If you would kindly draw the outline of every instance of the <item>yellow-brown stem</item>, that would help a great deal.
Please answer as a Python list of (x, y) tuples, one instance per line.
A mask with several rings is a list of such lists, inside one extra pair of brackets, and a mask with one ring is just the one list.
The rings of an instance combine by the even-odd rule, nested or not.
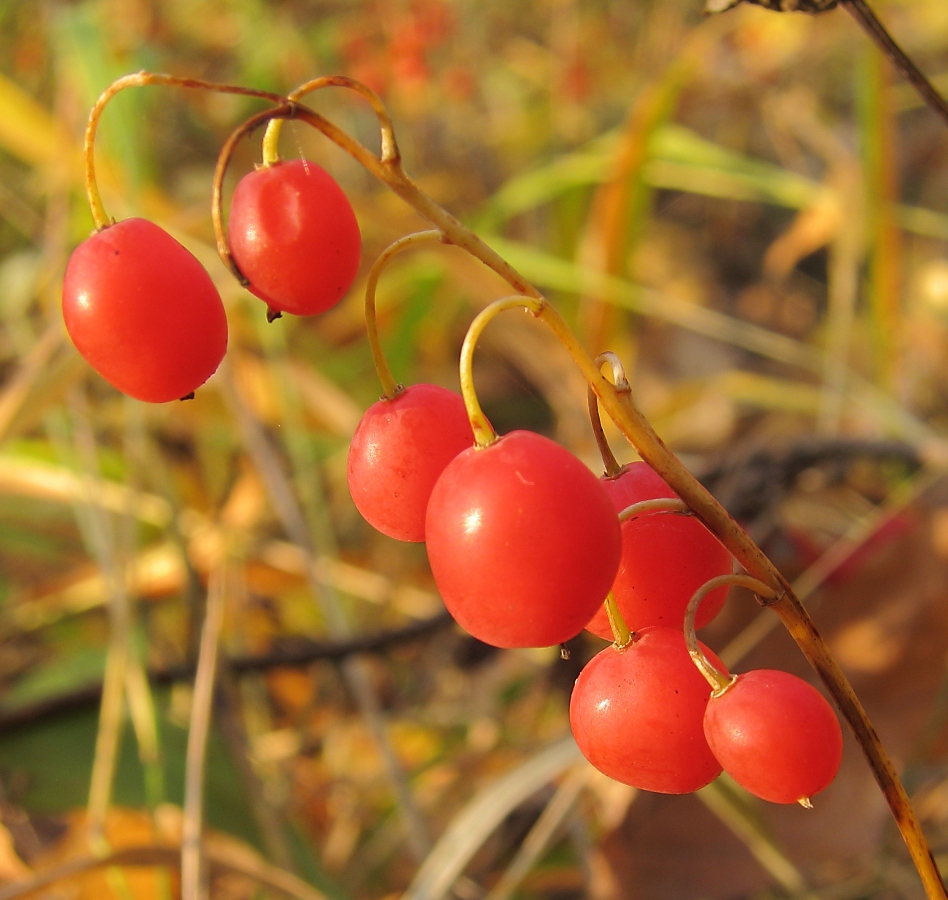
[[(399, 159), (399, 153), (391, 120), (387, 110), (378, 95), (364, 84), (347, 76), (339, 75), (328, 75), (307, 81), (287, 95), (287, 100), (295, 103), (308, 94), (329, 87), (341, 87), (354, 91), (366, 100), (372, 108), (379, 122), (381, 137), (381, 158), (384, 163)], [(262, 143), (262, 160), (265, 167), (280, 161), (278, 143), (283, 119), (273, 119), (268, 124)]]
[(382, 386), (384, 398), (391, 399), (400, 391), (385, 357), (378, 332), (376, 310), (376, 296), (378, 281), (384, 268), (391, 259), (404, 249), (422, 242), (444, 239), (442, 233), (436, 229), (408, 235), (392, 243), (375, 261), (367, 279), (365, 295), (365, 316), (367, 335), (374, 364)]
[(711, 686), (713, 696), (721, 696), (733, 683), (735, 678), (719, 670), (707, 657), (701, 648), (696, 635), (695, 621), (698, 608), (709, 592), (726, 585), (739, 585), (747, 588), (762, 598), (771, 601), (777, 597), (776, 592), (767, 585), (746, 575), (738, 574), (727, 574), (710, 579), (697, 590), (689, 601), (684, 618), (684, 633), (687, 649), (695, 665)]
[(619, 514), (620, 522), (628, 521), (640, 515), (654, 513), (667, 513), (686, 514), (690, 513), (690, 509), (682, 500), (675, 498), (656, 498), (637, 502), (623, 509)]
[(621, 650), (628, 646), (634, 636), (628, 627), (620, 610), (613, 591), (609, 591), (605, 603), (606, 614), (611, 628), (616, 649)]
[(96, 229), (101, 230), (113, 222), (106, 212), (99, 192), (95, 174), (94, 145), (99, 121), (106, 105), (115, 95), (126, 88), (158, 85), (207, 90), (220, 93), (232, 93), (264, 99), (276, 104), (286, 103), (280, 94), (231, 85), (204, 81), (199, 79), (182, 78), (165, 74), (142, 71), (122, 77), (112, 83), (100, 96), (93, 107), (88, 120), (84, 138), (85, 184), (88, 200)]
[(476, 316), (469, 327), (460, 352), (459, 370), (461, 391), (471, 424), (475, 440), (475, 447), (486, 447), (496, 440), (497, 436), (482, 410), (474, 387), (472, 370), (473, 354), (477, 341), (487, 324), (500, 313), (508, 309), (525, 308), (537, 316), (547, 301), (539, 301), (529, 297), (516, 295), (492, 302)]
[[(590, 421), (605, 469), (605, 475), (609, 477), (616, 477), (621, 471), (621, 467), (611, 449), (604, 432), (598, 406), (598, 398), (590, 386), (587, 392), (587, 403)], [(631, 387), (627, 379), (625, 370), (619, 357), (613, 351), (605, 351), (595, 358), (595, 364), (601, 369), (604, 364), (609, 363), (613, 372), (613, 382), (618, 390), (630, 391)]]

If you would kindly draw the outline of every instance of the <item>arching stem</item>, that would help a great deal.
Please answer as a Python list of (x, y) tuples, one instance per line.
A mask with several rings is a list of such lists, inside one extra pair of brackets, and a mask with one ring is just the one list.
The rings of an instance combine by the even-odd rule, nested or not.
[(419, 243), (436, 240), (441, 242), (444, 237), (440, 231), (429, 230), (408, 235), (392, 243), (375, 261), (368, 276), (365, 294), (365, 316), (367, 335), (375, 367), (383, 389), (383, 398), (392, 399), (403, 389), (396, 381), (387, 362), (382, 348), (377, 326), (376, 303), (376, 295), (378, 282), (384, 268), (391, 259), (403, 250)]
[(696, 666), (712, 688), (712, 697), (721, 696), (733, 683), (736, 676), (729, 676), (711, 663), (701, 648), (696, 635), (695, 622), (697, 612), (701, 602), (713, 590), (726, 585), (738, 585), (747, 588), (766, 601), (774, 601), (778, 595), (771, 587), (756, 579), (742, 574), (725, 574), (711, 579), (699, 588), (692, 597), (687, 607), (684, 620), (684, 635), (688, 652)]
[[(391, 120), (387, 110), (378, 95), (364, 84), (354, 79), (340, 75), (330, 75), (316, 78), (306, 82), (288, 94), (286, 99), (292, 102), (297, 102), (310, 93), (329, 87), (342, 87), (354, 91), (366, 100), (372, 108), (379, 122), (381, 137), (381, 161), (386, 162), (397, 161), (400, 157)], [(273, 119), (268, 124), (262, 143), (262, 160), (264, 166), (270, 166), (280, 161), (278, 145), (283, 119)]]
[(118, 93), (126, 88), (154, 85), (162, 85), (242, 95), (264, 99), (276, 104), (285, 104), (283, 95), (243, 87), (143, 71), (122, 77), (115, 81), (101, 94), (91, 110), (84, 135), (85, 187), (96, 231), (108, 227), (113, 221), (106, 212), (100, 194), (95, 174), (94, 147), (99, 120), (108, 102)]
[[(587, 403), (590, 421), (605, 469), (605, 475), (611, 478), (621, 473), (621, 467), (611, 449), (603, 429), (598, 403), (598, 398), (590, 385), (587, 392)], [(611, 351), (605, 351), (595, 358), (595, 364), (601, 369), (605, 363), (609, 363), (612, 369), (614, 384), (617, 390), (632, 391), (624, 367), (617, 354)]]
[(656, 498), (637, 502), (623, 509), (619, 514), (620, 522), (629, 521), (643, 514), (660, 513), (690, 514), (691, 510), (683, 501), (677, 498)]
[(247, 282), (231, 256), (222, 214), (222, 185), (230, 159), (239, 140), (263, 124), (275, 119), (298, 119), (314, 127), (347, 153), (442, 233), (445, 241), (463, 248), (494, 271), (518, 293), (538, 300), (542, 299), (541, 293), (495, 251), (460, 222), (421, 191), (405, 173), (398, 157), (383, 159), (327, 119), (302, 104), (285, 102), (281, 107), (262, 111), (250, 117), (231, 134), (221, 149), (215, 171), (212, 196), (212, 215), (219, 256), (245, 287)]
[(496, 440), (497, 436), (482, 410), (474, 387), (472, 370), (473, 354), (477, 341), (487, 324), (500, 313), (508, 309), (523, 308), (538, 315), (547, 303), (533, 298), (517, 295), (494, 301), (479, 313), (471, 323), (461, 348), (459, 367), (461, 391), (471, 424), (475, 439), (475, 447), (487, 447)]

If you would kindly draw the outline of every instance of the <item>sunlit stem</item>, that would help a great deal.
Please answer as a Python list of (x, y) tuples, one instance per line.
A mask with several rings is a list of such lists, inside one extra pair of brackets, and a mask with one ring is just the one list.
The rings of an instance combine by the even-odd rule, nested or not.
[[(367, 101), (372, 108), (379, 122), (381, 137), (381, 161), (388, 162), (398, 160), (400, 156), (391, 120), (388, 112), (378, 95), (364, 84), (354, 79), (339, 74), (320, 77), (306, 82), (287, 95), (287, 100), (294, 103), (302, 99), (305, 95), (327, 87), (344, 87), (357, 93)], [(270, 166), (280, 161), (278, 145), (283, 119), (272, 119), (268, 124), (262, 143), (262, 160), (264, 166)]]
[[(605, 469), (605, 475), (609, 477), (616, 477), (621, 471), (621, 467), (611, 449), (603, 429), (598, 403), (598, 397), (590, 385), (587, 394), (587, 401), (590, 421)], [(631, 391), (624, 367), (619, 357), (613, 351), (605, 351), (595, 358), (595, 364), (601, 369), (605, 363), (610, 363), (613, 374), (613, 380), (616, 390), (627, 392)]]
[[(378, 333), (376, 309), (376, 297), (378, 281), (384, 268), (391, 259), (403, 250), (422, 242), (443, 240), (443, 233), (437, 230), (429, 230), (408, 235), (392, 243), (375, 261), (368, 276), (365, 294), (365, 317), (368, 339), (375, 367), (383, 389), (383, 398), (393, 399), (401, 391), (386, 360)], [(280, 120), (272, 120), (271, 125), (275, 122)]]
[(471, 323), (461, 348), (459, 367), (461, 391), (471, 424), (476, 447), (486, 447), (496, 440), (497, 436), (482, 410), (474, 387), (472, 369), (473, 353), (477, 342), (486, 325), (500, 313), (506, 310), (516, 308), (524, 308), (538, 316), (547, 304), (546, 300), (538, 300), (531, 297), (517, 295), (498, 300), (493, 302), (480, 312)]
[(628, 627), (620, 610), (613, 591), (610, 590), (605, 601), (605, 610), (613, 635), (615, 649), (621, 650), (628, 646), (634, 636)]
[(684, 633), (687, 649), (694, 663), (712, 688), (712, 697), (721, 696), (734, 682), (737, 676), (730, 676), (717, 669), (706, 656), (701, 648), (696, 635), (695, 620), (698, 608), (707, 594), (725, 585), (740, 585), (752, 591), (759, 597), (769, 601), (776, 600), (780, 593), (759, 580), (745, 574), (727, 574), (710, 579), (696, 591), (689, 602), (684, 619)]
[(619, 514), (620, 522), (630, 521), (640, 515), (657, 512), (664, 512), (680, 514), (690, 514), (691, 510), (683, 501), (677, 498), (656, 498), (637, 502), (623, 509)]
[(114, 96), (125, 88), (155, 85), (162, 85), (244, 95), (264, 99), (276, 104), (282, 104), (286, 102), (282, 95), (244, 87), (173, 76), (165, 74), (141, 71), (123, 77), (112, 83), (100, 96), (91, 110), (84, 137), (85, 185), (88, 199), (96, 231), (107, 227), (115, 221), (106, 213), (99, 190), (95, 174), (94, 147), (98, 124), (105, 107)]
[(502, 257), (469, 229), (420, 190), (404, 171), (398, 156), (386, 159), (377, 155), (332, 122), (302, 104), (286, 102), (279, 108), (262, 111), (250, 117), (231, 134), (221, 150), (215, 171), (212, 196), (212, 215), (219, 256), (243, 285), (247, 282), (232, 258), (223, 221), (222, 206), (222, 185), (230, 159), (239, 140), (271, 119), (300, 119), (322, 133), (408, 204), (411, 208), (444, 234), (444, 240), (463, 248), (505, 280), (517, 293), (541, 300), (541, 293)]

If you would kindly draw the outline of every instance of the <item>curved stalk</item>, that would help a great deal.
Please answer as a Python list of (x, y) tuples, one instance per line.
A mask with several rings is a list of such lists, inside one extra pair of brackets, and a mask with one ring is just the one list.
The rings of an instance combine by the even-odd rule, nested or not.
[(684, 631), (685, 641), (689, 654), (696, 666), (712, 688), (712, 697), (719, 697), (733, 684), (736, 678), (720, 671), (707, 657), (701, 648), (696, 635), (695, 621), (698, 608), (707, 594), (719, 587), (727, 585), (739, 585), (747, 588), (766, 601), (771, 602), (777, 599), (778, 594), (767, 585), (749, 576), (740, 574), (727, 574), (710, 579), (695, 592), (688, 604), (684, 619)]
[(419, 214), (443, 233), (445, 241), (465, 249), (499, 275), (518, 293), (537, 300), (543, 299), (541, 293), (494, 250), (429, 197), (405, 174), (399, 158), (385, 159), (377, 155), (326, 118), (301, 104), (285, 102), (282, 106), (260, 112), (249, 118), (232, 133), (222, 148), (215, 171), (212, 198), (212, 214), (218, 251), (222, 260), (244, 286), (247, 282), (230, 254), (221, 207), (223, 179), (235, 146), (241, 138), (272, 119), (298, 119), (314, 127), (351, 156), (371, 174), (401, 198)]
[(678, 514), (690, 514), (691, 510), (683, 501), (677, 498), (657, 498), (637, 502), (623, 509), (619, 514), (620, 522), (628, 521), (644, 514), (658, 512), (666, 512)]
[(201, 89), (221, 93), (237, 94), (264, 99), (277, 104), (283, 104), (287, 101), (282, 95), (243, 87), (143, 71), (122, 77), (115, 81), (102, 93), (92, 108), (85, 131), (83, 150), (85, 162), (85, 187), (96, 230), (102, 230), (115, 222), (105, 211), (95, 176), (94, 145), (99, 121), (106, 105), (115, 95), (126, 88), (153, 85), (162, 85), (193, 89)]
[[(377, 94), (364, 84), (350, 77), (339, 75), (330, 75), (316, 78), (306, 82), (288, 94), (286, 99), (291, 102), (297, 102), (307, 94), (329, 87), (344, 87), (357, 93), (369, 103), (379, 122), (381, 137), (381, 160), (387, 163), (400, 158), (393, 127), (388, 111)], [(273, 119), (268, 124), (262, 143), (262, 157), (264, 166), (270, 166), (280, 161), (278, 143), (283, 119)]]
[(470, 325), (461, 348), (459, 366), (461, 391), (471, 424), (475, 440), (475, 446), (482, 448), (488, 446), (496, 440), (497, 436), (482, 410), (474, 388), (472, 368), (474, 348), (481, 334), (488, 323), (501, 312), (510, 309), (523, 307), (538, 316), (547, 302), (523, 296), (511, 296), (493, 302), (480, 312)]
[(377, 327), (376, 300), (377, 285), (383, 269), (391, 259), (404, 249), (422, 242), (434, 240), (443, 241), (444, 235), (439, 230), (429, 230), (408, 235), (392, 243), (375, 261), (368, 275), (365, 293), (365, 317), (368, 340), (374, 363), (383, 391), (383, 399), (392, 399), (404, 389), (394, 378), (383, 351)]
[[(604, 432), (598, 406), (598, 399), (591, 386), (587, 392), (587, 403), (591, 426), (605, 469), (605, 475), (610, 478), (619, 475), (622, 468), (612, 451)], [(618, 355), (611, 351), (605, 351), (595, 358), (595, 363), (600, 369), (606, 363), (610, 364), (613, 374), (613, 382), (618, 390), (631, 391), (624, 367)]]

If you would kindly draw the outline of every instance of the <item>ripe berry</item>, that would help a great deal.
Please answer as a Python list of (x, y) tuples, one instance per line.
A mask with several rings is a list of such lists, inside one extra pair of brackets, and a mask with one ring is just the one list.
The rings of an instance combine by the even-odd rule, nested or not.
[(463, 400), (459, 394), (431, 384), (415, 384), (400, 392), (392, 399), (384, 398), (369, 408), (361, 420), (350, 445), (348, 460), (348, 484), (353, 501), (365, 519), (378, 530), (395, 539), (418, 542), (424, 540), (426, 510), (432, 488), (446, 465), (460, 452), (472, 446), (474, 438)]
[(788, 673), (774, 670), (755, 670), (738, 676), (734, 683), (721, 694), (709, 701), (704, 722), (704, 731), (712, 751), (725, 770), (743, 787), (757, 796), (775, 803), (793, 803), (805, 800), (827, 787), (836, 775), (842, 757), (842, 733), (834, 711), (826, 699), (810, 684)]
[[(649, 512), (622, 523), (623, 554), (612, 591), (628, 627), (635, 632), (653, 624), (681, 629), (688, 602), (696, 590), (711, 578), (731, 572), (732, 566), (730, 554), (702, 523), (692, 516), (663, 512)], [(644, 461), (626, 465), (616, 477), (603, 477), (602, 481), (616, 510), (620, 511), (640, 501), (677, 496), (665, 482)], [(701, 628), (717, 615), (726, 600), (728, 588), (722, 587), (709, 594), (702, 603), (696, 618), (696, 627)], [(605, 611), (600, 609), (586, 628), (594, 633), (611, 641), (612, 633)]]
[(482, 641), (500, 647), (550, 646), (566, 641), (581, 631), (607, 594), (615, 574), (621, 548), (618, 519), (600, 482), (581, 461), (551, 440), (529, 431), (514, 431), (486, 447), (468, 448), (448, 464), (432, 491), (426, 518), (426, 543), (433, 576), (446, 606), (463, 628)]
[(271, 310), (299, 315), (312, 315), (326, 311), (343, 298), (356, 276), (361, 254), (361, 236), (353, 209), (342, 189), (324, 169), (309, 160), (295, 160), (262, 167), (243, 177), (236, 187), (231, 205), (228, 229), (232, 255), (242, 273), (249, 281), (248, 290), (266, 302)]
[(63, 284), (62, 305), (66, 328), (75, 346), (98, 373), (117, 389), (142, 401), (163, 402), (184, 398), (207, 380), (221, 362), (227, 346), (227, 325), (223, 304), (211, 278), (197, 259), (163, 229), (147, 220), (136, 218), (120, 221), (92, 235), (75, 249), (68, 263)]
[[(691, 792), (711, 782), (722, 770), (709, 748), (701, 726), (711, 689), (688, 655), (682, 630), (655, 626), (641, 630), (629, 645), (619, 650), (613, 645), (603, 650), (584, 667), (576, 681), (570, 701), (570, 726), (580, 750), (594, 767), (615, 780), (649, 791), (678, 794)], [(702, 649), (722, 672), (726, 670), (714, 654), (702, 645)]]

